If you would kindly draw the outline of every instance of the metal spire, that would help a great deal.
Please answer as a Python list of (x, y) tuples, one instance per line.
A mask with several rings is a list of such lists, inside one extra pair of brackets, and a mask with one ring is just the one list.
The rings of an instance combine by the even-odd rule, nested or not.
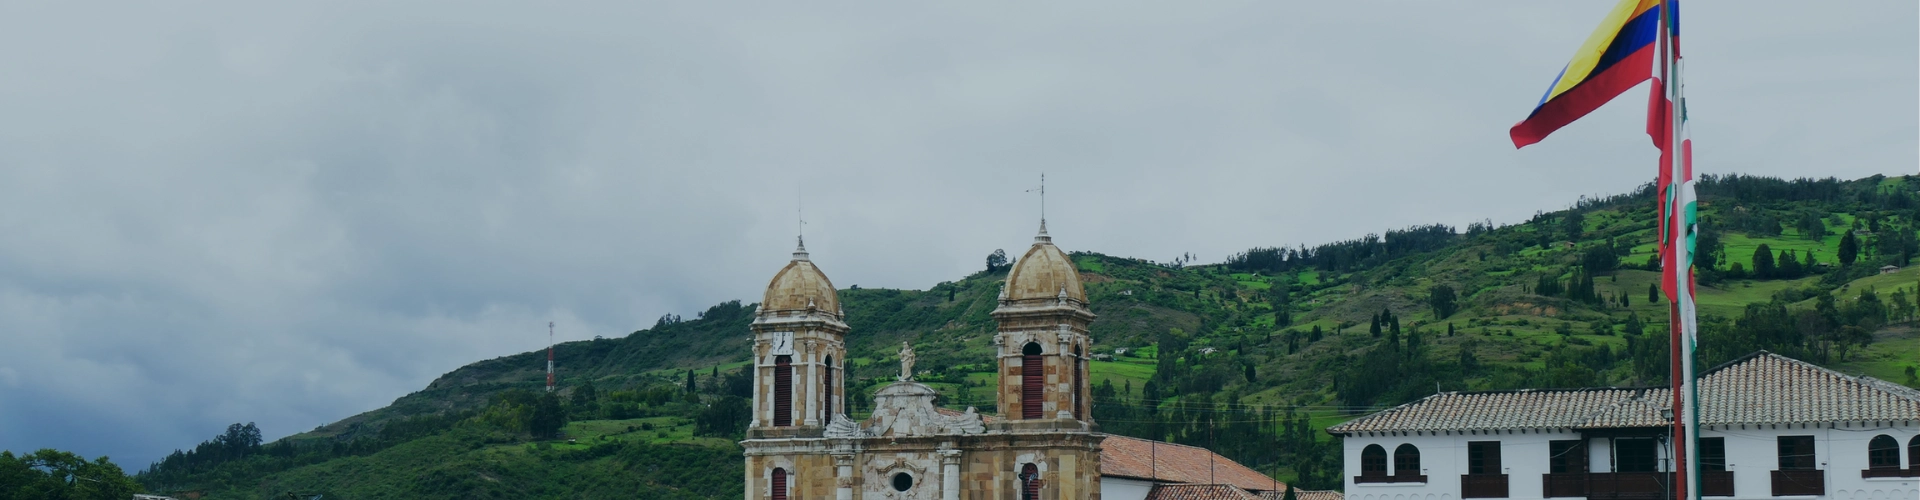
[(803, 203), (803, 193), (796, 188), (797, 245), (797, 247), (793, 255), (793, 261), (810, 261), (809, 255), (804, 246), (804, 226), (807, 222), (804, 220)]
[(1044, 172), (1041, 175), (1041, 182), (1039, 187), (1025, 191), (1030, 193), (1037, 192), (1040, 197), (1040, 228), (1038, 233), (1035, 238), (1035, 243), (1050, 243), (1051, 239), (1046, 228), (1045, 205), (1045, 177)]

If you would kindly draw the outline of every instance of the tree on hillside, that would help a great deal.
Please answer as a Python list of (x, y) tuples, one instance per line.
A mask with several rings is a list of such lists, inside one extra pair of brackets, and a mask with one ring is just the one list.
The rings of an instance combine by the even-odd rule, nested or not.
[(574, 389), (571, 398), (571, 404), (577, 407), (583, 407), (591, 404), (598, 399), (597, 391), (591, 381), (584, 381), (582, 385)]
[(735, 396), (725, 396), (717, 399), (699, 412), (695, 419), (695, 434), (733, 439), (741, 437), (751, 417), (750, 405), (747, 398)]
[(1314, 325), (1309, 332), (1308, 342), (1311, 343), (1320, 341), (1323, 337), (1323, 331), (1320, 325)]
[(529, 432), (536, 437), (549, 439), (559, 437), (559, 432), (566, 422), (567, 417), (565, 411), (561, 406), (558, 396), (554, 393), (548, 392), (542, 395), (534, 406), (531, 419), (528, 424)]
[(1457, 310), (1456, 297), (1453, 288), (1443, 283), (1429, 288), (1429, 304), (1433, 309), (1437, 319), (1443, 319), (1452, 315)]
[(1817, 211), (1809, 210), (1803, 210), (1796, 220), (1795, 226), (1802, 238), (1814, 241), (1819, 241), (1829, 234), (1825, 226), (1825, 222)]
[(1003, 249), (995, 249), (986, 259), (987, 272), (992, 273), (1010, 269), (1013, 264), (1013, 259), (1009, 258)]
[(695, 374), (692, 370), (686, 370), (686, 375), (684, 387), (684, 391), (689, 394), (695, 393), (697, 389)]
[(1850, 265), (1854, 263), (1858, 256), (1860, 246), (1853, 231), (1847, 229), (1838, 243), (1838, 261), (1843, 265)]
[(1762, 243), (1756, 247), (1752, 256), (1753, 262), (1752, 271), (1755, 277), (1763, 279), (1768, 279), (1776, 277), (1776, 273), (1774, 257), (1770, 248), (1767, 244)]
[(1706, 229), (1707, 223), (1701, 223), (1702, 228), (1697, 232), (1695, 240), (1695, 251), (1692, 256), (1697, 272), (1706, 275), (1710, 274), (1717, 266), (1724, 256), (1724, 245), (1721, 241), (1718, 231)]
[(118, 467), (103, 456), (90, 462), (75, 454), (52, 449), (42, 449), (33, 453), (16, 456), (11, 451), (0, 451), (0, 498), (39, 499), (126, 499), (145, 491)]
[(1370, 323), (1369, 332), (1372, 337), (1377, 338), (1381, 335), (1382, 332), (1381, 319), (1379, 314), (1373, 315)]
[(1647, 297), (1649, 303), (1659, 303), (1659, 288), (1657, 283), (1650, 283), (1649, 285)]
[(1791, 250), (1782, 250), (1776, 260), (1776, 273), (1780, 278), (1787, 279), (1795, 279), (1804, 276), (1806, 273), (1796, 253)]

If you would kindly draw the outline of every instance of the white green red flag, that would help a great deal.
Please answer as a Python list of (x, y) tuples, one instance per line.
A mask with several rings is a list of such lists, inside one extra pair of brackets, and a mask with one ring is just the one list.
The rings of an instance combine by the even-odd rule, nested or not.
[(1698, 339), (1692, 265), (1696, 243), (1698, 215), (1682, 85), (1676, 0), (1620, 0), (1554, 80), (1529, 116), (1509, 130), (1516, 149), (1534, 144), (1573, 121), (1579, 119), (1640, 82), (1650, 79), (1655, 81), (1650, 96), (1647, 131), (1661, 152), (1658, 178), (1660, 255), (1663, 271), (1662, 288), (1670, 300), (1671, 363), (1675, 433), (1686, 438), (1675, 440), (1676, 454), (1684, 456), (1681, 469), (1687, 472), (1675, 482), (1675, 498), (1698, 500), (1697, 404), (1693, 361)]

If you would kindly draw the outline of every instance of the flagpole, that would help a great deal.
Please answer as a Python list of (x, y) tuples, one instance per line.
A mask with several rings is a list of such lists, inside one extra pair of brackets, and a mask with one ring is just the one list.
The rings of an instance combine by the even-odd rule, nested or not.
[(1674, 401), (1674, 498), (1698, 500), (1697, 451), (1693, 445), (1697, 436), (1695, 424), (1693, 366), (1693, 257), (1687, 242), (1694, 228), (1688, 223), (1691, 198), (1688, 194), (1690, 169), (1684, 143), (1684, 111), (1686, 107), (1680, 72), (1680, 48), (1676, 46), (1678, 30), (1673, 28), (1678, 18), (1678, 1), (1661, 2), (1661, 68), (1667, 87), (1667, 148), (1667, 164), (1671, 205), (1667, 215), (1674, 267), (1674, 295), (1670, 301), (1670, 336), (1672, 340), (1672, 394)]
[(1671, 35), (1673, 0), (1661, 2), (1657, 43), (1659, 48), (1663, 109), (1668, 115), (1659, 118), (1666, 120), (1667, 131), (1663, 153), (1669, 181), (1664, 194), (1667, 240), (1663, 242), (1671, 259), (1667, 264), (1674, 267), (1675, 285), (1669, 298), (1670, 375), (1673, 416), (1671, 434), (1674, 464), (1673, 498), (1692, 500), (1687, 487), (1690, 474), (1678, 473), (1687, 466), (1683, 454), (1687, 451), (1683, 396), (1687, 375), (1682, 360), (1685, 355), (1682, 339), (1685, 334), (1684, 308), (1682, 304), (1687, 290), (1687, 279), (1690, 268), (1684, 246), (1679, 186), (1683, 181), (1675, 118), (1676, 95), (1672, 72), (1675, 52)]
[[(1674, 171), (1679, 174), (1676, 178), (1681, 185), (1679, 214), (1682, 224), (1677, 232), (1677, 251), (1685, 263), (1677, 289), (1682, 290), (1681, 305), (1683, 332), (1682, 377), (1685, 400), (1679, 415), (1683, 415), (1683, 452), (1678, 454), (1683, 458), (1680, 469), (1687, 476), (1682, 485), (1688, 494), (1687, 500), (1699, 500), (1701, 480), (1698, 446), (1699, 439), (1698, 380), (1695, 375), (1695, 354), (1698, 339), (1697, 306), (1695, 302), (1692, 241), (1696, 232), (1695, 195), (1691, 185), (1692, 177), (1690, 146), (1687, 142), (1684, 67), (1677, 45), (1677, 25), (1667, 33), (1672, 44), (1671, 79), (1675, 98), (1671, 115), (1671, 142), (1674, 147)], [(1667, 0), (1672, 19), (1677, 20), (1677, 1)]]

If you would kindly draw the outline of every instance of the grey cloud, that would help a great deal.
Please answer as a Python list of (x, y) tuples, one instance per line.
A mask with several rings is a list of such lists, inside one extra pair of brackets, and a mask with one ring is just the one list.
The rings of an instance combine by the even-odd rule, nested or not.
[[(776, 4), (333, 4), (208, 3), (122, 6), (113, 16), (70, 4), (17, 3), (1, 6), (0, 133), (0, 352), (0, 449), (67, 448), (136, 467), (239, 421), (258, 421), (273, 438), (379, 406), (466, 362), (539, 347), (545, 321), (558, 321), (563, 339), (625, 334), (666, 313), (687, 314), (723, 299), (751, 300), (793, 245), (795, 196), (804, 191), (810, 250), (838, 285), (920, 288), (974, 271), (993, 248), (1021, 248), (1035, 229), (1038, 201), (1023, 191), (1048, 172), (1050, 228), (1064, 247), (1163, 260), (1188, 251), (1213, 261), (1249, 246), (1328, 241), (1422, 222), (1515, 221), (1583, 195), (1624, 192), (1652, 177), (1637, 91), (1527, 151), (1513, 151), (1505, 137), (1605, 8), (1604, 4), (1422, 2), (966, 5)], [(1701, 168), (1709, 172), (1846, 177), (1915, 171), (1916, 43), (1912, 2), (1844, 2), (1812, 10), (1783, 2), (1689, 3), (1687, 42)]]

